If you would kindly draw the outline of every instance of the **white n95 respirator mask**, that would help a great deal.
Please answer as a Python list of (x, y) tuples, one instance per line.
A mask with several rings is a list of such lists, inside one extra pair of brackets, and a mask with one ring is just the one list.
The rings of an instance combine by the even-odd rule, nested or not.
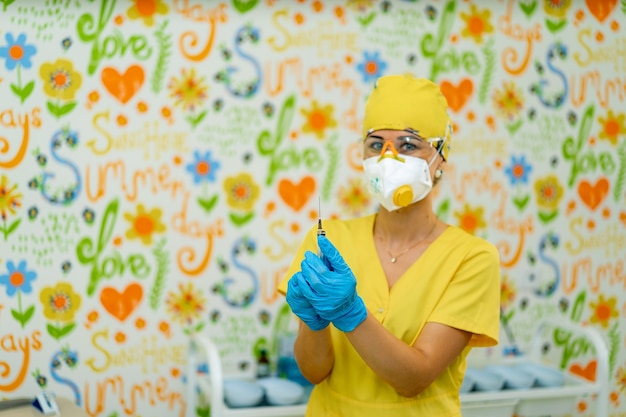
[(363, 161), (364, 172), (366, 177), (369, 191), (387, 210), (392, 211), (405, 207), (426, 197), (431, 190), (433, 185), (428, 163), (424, 159), (402, 155), (395, 157), (390, 151), (382, 156), (369, 157)]

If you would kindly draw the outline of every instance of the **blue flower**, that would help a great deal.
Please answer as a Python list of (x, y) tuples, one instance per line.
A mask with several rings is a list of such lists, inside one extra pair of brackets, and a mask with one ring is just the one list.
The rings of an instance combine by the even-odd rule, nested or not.
[(12, 33), (6, 33), (5, 38), (7, 42), (7, 47), (0, 47), (0, 58), (6, 58), (5, 65), (7, 70), (13, 70), (18, 65), (25, 68), (29, 68), (32, 66), (31, 57), (38, 51), (34, 45), (26, 45), (26, 35), (23, 33), (18, 36), (15, 40)]
[(215, 176), (216, 172), (220, 167), (220, 162), (211, 159), (211, 151), (206, 151), (204, 155), (201, 155), (199, 151), (195, 151), (194, 156), (195, 160), (186, 165), (186, 170), (193, 175), (194, 183), (197, 184), (203, 181), (208, 182), (214, 182), (216, 178)]
[(26, 271), (26, 261), (22, 259), (16, 269), (14, 261), (8, 261), (6, 265), (7, 265), (8, 274), (0, 275), (0, 284), (5, 285), (7, 288), (6, 292), (8, 296), (13, 296), (18, 290), (25, 294), (32, 292), (31, 282), (37, 278), (37, 273), (34, 271)]
[(381, 76), (387, 67), (387, 64), (379, 58), (379, 52), (368, 53), (367, 51), (363, 51), (363, 61), (357, 65), (357, 69), (362, 73), (363, 77), (363, 81), (366, 83), (375, 80)]
[(511, 185), (522, 184), (527, 184), (529, 179), (528, 177), (532, 170), (532, 166), (526, 162), (525, 154), (517, 158), (513, 154), (511, 157), (511, 165), (505, 168), (505, 172), (509, 177)]

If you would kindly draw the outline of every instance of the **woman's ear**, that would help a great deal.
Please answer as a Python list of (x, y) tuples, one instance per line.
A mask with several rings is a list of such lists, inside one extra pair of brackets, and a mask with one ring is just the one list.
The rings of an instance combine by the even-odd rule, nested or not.
[(435, 172), (434, 178), (435, 177), (437, 179), (441, 178), (442, 174), (443, 174), (443, 170), (441, 169), (437, 169)]

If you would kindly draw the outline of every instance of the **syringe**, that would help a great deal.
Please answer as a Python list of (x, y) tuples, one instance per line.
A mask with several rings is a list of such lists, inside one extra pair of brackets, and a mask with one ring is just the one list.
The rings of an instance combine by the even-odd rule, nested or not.
[[(317, 232), (317, 236), (324, 236), (327, 234), (326, 233), (322, 226), (321, 211), (321, 197), (318, 201), (319, 208), (318, 209), (318, 221)], [(318, 256), (324, 261), (323, 253), (318, 249)]]

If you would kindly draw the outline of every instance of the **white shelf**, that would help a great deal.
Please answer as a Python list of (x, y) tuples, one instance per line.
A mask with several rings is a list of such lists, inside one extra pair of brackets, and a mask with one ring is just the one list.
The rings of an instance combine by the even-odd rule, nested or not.
[[(463, 417), (505, 417), (509, 416), (528, 417), (537, 417), (549, 415), (560, 415), (572, 411), (578, 398), (589, 396), (595, 396), (595, 417), (603, 417), (608, 415), (609, 382), (608, 367), (608, 352), (605, 342), (595, 329), (577, 326), (565, 323), (547, 320), (541, 322), (537, 328), (528, 357), (522, 358), (539, 363), (542, 340), (538, 337), (547, 328), (564, 328), (585, 336), (594, 346), (598, 363), (595, 383), (591, 382), (564, 371), (565, 375), (564, 386), (556, 387), (521, 389), (507, 389), (491, 392), (469, 392), (460, 395)], [(197, 398), (196, 389), (197, 385), (211, 400), (211, 417), (301, 417), (305, 415), (306, 403), (290, 406), (259, 406), (247, 408), (229, 408), (224, 401), (224, 394), (222, 366), (217, 348), (210, 338), (197, 334), (190, 342), (187, 369), (187, 417), (195, 417)], [(208, 361), (210, 373), (207, 377), (199, 378), (196, 370), (199, 358)], [(509, 360), (503, 359), (502, 363), (519, 361), (520, 357)]]

